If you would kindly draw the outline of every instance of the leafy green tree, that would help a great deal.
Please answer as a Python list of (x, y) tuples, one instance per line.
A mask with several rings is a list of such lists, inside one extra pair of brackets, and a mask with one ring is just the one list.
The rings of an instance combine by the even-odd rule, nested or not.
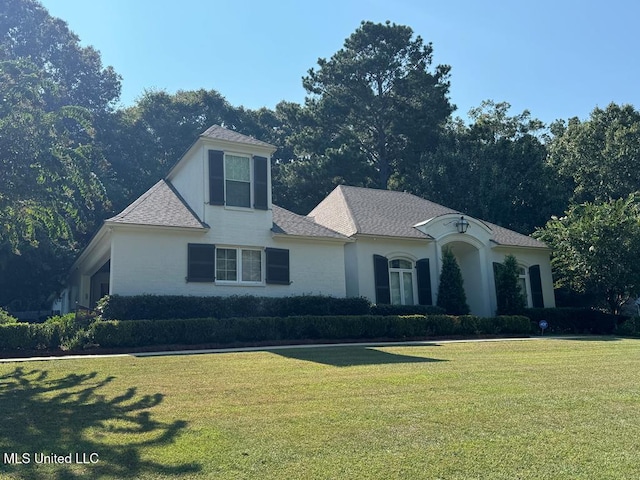
[(0, 4), (0, 61), (27, 59), (37, 67), (43, 80), (56, 87), (44, 92), (43, 99), (47, 109), (55, 109), (70, 105), (85, 107), (94, 113), (100, 113), (112, 107), (120, 95), (120, 78), (111, 67), (103, 68), (99, 52), (91, 47), (81, 47), (78, 36), (69, 30), (66, 22), (58, 18), (51, 17), (46, 9), (36, 0), (3, 0)]
[(590, 118), (584, 122), (574, 117), (566, 123), (562, 121), (556, 122), (551, 128), (553, 138), (549, 145), (549, 161), (564, 181), (567, 188), (573, 190), (572, 202), (577, 203), (597, 201), (601, 202), (627, 196), (640, 188), (640, 113), (630, 105), (617, 105), (612, 103), (605, 109), (595, 108), (591, 113)]
[(527, 305), (519, 284), (519, 267), (515, 256), (510, 254), (506, 256), (502, 264), (496, 264), (495, 279), (497, 295), (497, 315), (508, 315), (521, 314)]
[(440, 129), (453, 110), (448, 98), (449, 84), (448, 79), (449, 67), (440, 65), (430, 72), (433, 48), (431, 44), (425, 44), (420, 36), (414, 37), (411, 27), (389, 23), (381, 24), (362, 22), (360, 26), (345, 42), (344, 47), (328, 59), (318, 59), (318, 69), (310, 69), (307, 76), (303, 78), (303, 84), (309, 95), (305, 101), (312, 120), (304, 132), (306, 144), (299, 143), (308, 153), (321, 157), (335, 157), (362, 165), (367, 175), (371, 166), (377, 176), (371, 180), (380, 188), (388, 188), (389, 178), (403, 166), (416, 161), (420, 153), (433, 147), (437, 140)]
[(611, 313), (619, 313), (622, 305), (631, 298), (640, 295), (640, 263), (637, 256), (640, 251), (640, 199), (638, 193), (619, 199), (596, 203), (587, 203), (571, 206), (562, 218), (552, 218), (543, 229), (538, 230), (534, 235), (548, 245), (553, 250), (552, 263), (557, 287), (567, 287), (577, 292), (595, 295), (606, 305)]
[(83, 107), (68, 106), (50, 110), (46, 101), (55, 95), (56, 89), (36, 65), (26, 60), (0, 62), (0, 98), (4, 99), (0, 106), (0, 172), (2, 179), (0, 186), (0, 304), (8, 305), (21, 298), (22, 308), (31, 307), (40, 308), (49, 293), (59, 286), (67, 262), (84, 236), (88, 236), (109, 206), (100, 178), (103, 161), (100, 152), (92, 144), (94, 131), (90, 112)]
[(530, 116), (528, 111), (512, 116), (508, 113), (510, 105), (505, 102), (484, 101), (480, 107), (471, 110), (470, 115), (473, 123), (466, 125), (459, 119), (448, 124), (435, 151), (423, 153), (418, 169), (403, 176), (398, 187), (475, 216), (526, 234), (532, 233), (536, 227), (542, 226), (552, 215), (561, 213), (566, 207), (568, 195), (562, 185), (557, 182), (555, 170), (547, 164), (547, 150), (541, 135), (543, 124)]
[(454, 315), (464, 315), (468, 314), (470, 310), (466, 300), (466, 295), (464, 289), (464, 284), (460, 269), (455, 257), (450, 248), (445, 247), (442, 251), (442, 266), (438, 291), (437, 306), (444, 308), (447, 314)]

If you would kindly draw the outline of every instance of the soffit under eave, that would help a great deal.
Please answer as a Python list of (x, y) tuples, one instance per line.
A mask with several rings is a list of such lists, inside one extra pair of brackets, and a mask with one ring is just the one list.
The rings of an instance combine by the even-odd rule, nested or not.
[(72, 272), (76, 270), (90, 258), (95, 255), (100, 258), (104, 257), (104, 252), (111, 249), (111, 229), (107, 225), (105, 221), (100, 229), (96, 233), (89, 243), (79, 255), (72, 265), (69, 271)]

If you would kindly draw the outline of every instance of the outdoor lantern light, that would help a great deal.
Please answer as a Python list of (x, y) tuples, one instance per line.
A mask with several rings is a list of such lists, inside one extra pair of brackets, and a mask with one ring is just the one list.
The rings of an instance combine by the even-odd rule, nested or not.
[(461, 216), (460, 219), (455, 222), (455, 224), (459, 233), (464, 234), (468, 229), (470, 224), (468, 221), (464, 219), (464, 216)]

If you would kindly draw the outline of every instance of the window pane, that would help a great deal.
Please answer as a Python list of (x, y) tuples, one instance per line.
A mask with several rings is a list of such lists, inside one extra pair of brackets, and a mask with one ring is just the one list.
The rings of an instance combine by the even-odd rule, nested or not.
[(242, 250), (242, 281), (253, 282), (259, 282), (262, 280), (261, 273), (261, 252), (256, 250)]
[(233, 180), (237, 181), (250, 182), (250, 160), (248, 157), (244, 157), (229, 155), (225, 155), (225, 178), (228, 180)]
[(409, 305), (414, 305), (413, 293), (412, 278), (412, 273), (408, 272), (403, 272), (403, 280), (404, 300), (404, 304)]
[(226, 180), (226, 204), (232, 206), (251, 207), (250, 194), (250, 183)]
[(237, 253), (235, 249), (216, 249), (216, 279), (222, 281), (237, 281)]
[(401, 296), (400, 281), (400, 276), (398, 272), (390, 272), (390, 279), (391, 301), (392, 304), (402, 304)]
[(522, 296), (523, 295), (525, 299), (526, 300), (528, 296), (527, 294), (526, 287), (526, 282), (525, 278), (519, 278), (518, 282), (520, 286), (520, 291)]
[(411, 269), (412, 267), (412, 262), (407, 260), (397, 259), (390, 261), (390, 268), (407, 269)]

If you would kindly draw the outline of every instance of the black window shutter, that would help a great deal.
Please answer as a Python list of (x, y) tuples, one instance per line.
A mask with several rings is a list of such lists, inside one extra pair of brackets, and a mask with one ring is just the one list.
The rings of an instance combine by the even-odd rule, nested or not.
[(430, 260), (426, 257), (425, 259), (421, 259), (416, 262), (416, 266), (418, 290), (418, 300), (420, 305), (432, 305), (432, 295), (430, 271)]
[(212, 205), (224, 205), (224, 152), (215, 150), (209, 150), (209, 203)]
[(534, 265), (529, 268), (529, 278), (530, 282), (532, 299), (532, 303), (534, 308), (544, 308), (544, 301), (542, 289), (540, 267), (539, 265)]
[(290, 268), (289, 251), (288, 249), (266, 248), (266, 283), (271, 284), (290, 284)]
[(386, 257), (378, 255), (373, 255), (374, 263), (374, 274), (375, 286), (376, 304), (391, 304), (388, 264), (388, 260)]
[(264, 210), (268, 209), (268, 161), (266, 157), (253, 156), (254, 164), (254, 208)]
[(211, 282), (215, 281), (215, 245), (211, 244), (190, 244), (188, 246), (188, 263), (187, 282)]

